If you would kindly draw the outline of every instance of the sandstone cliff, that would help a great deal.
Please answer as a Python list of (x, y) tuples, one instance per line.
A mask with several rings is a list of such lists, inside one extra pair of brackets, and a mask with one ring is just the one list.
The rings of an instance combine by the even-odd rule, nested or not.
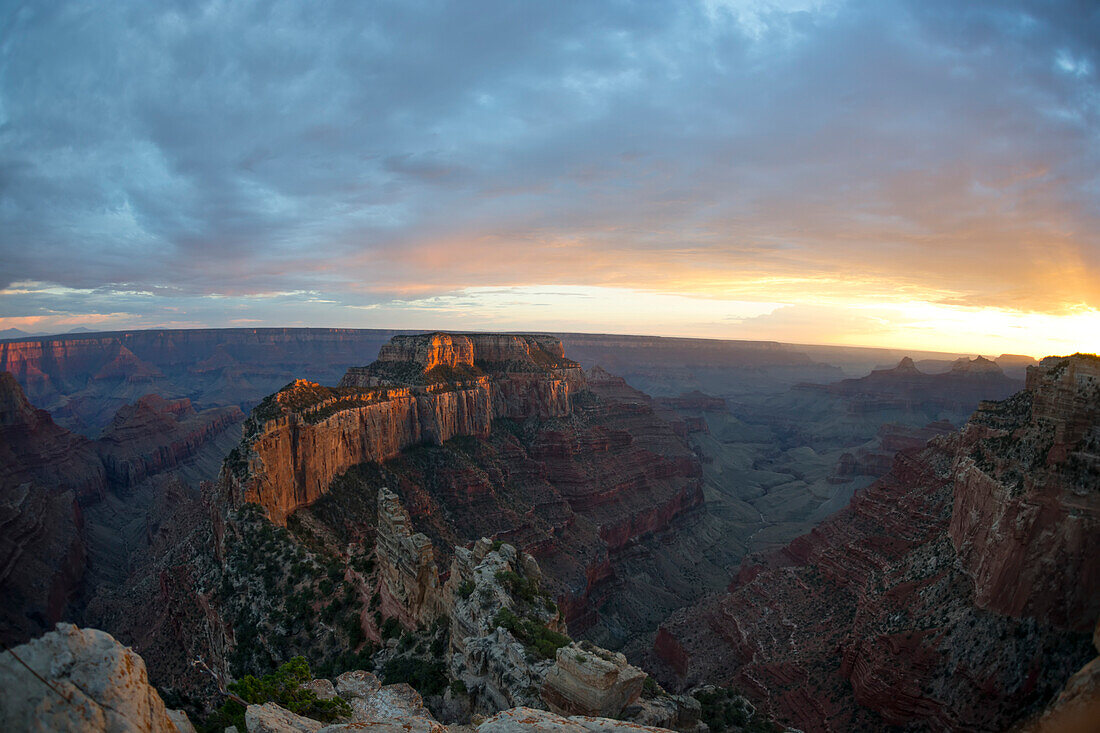
[(1093, 628), (1100, 596), (1097, 495), (1100, 479), (1092, 453), (1098, 413), (1094, 358), (1076, 356), (1030, 372), (1026, 391), (1000, 403), (983, 403), (961, 434), (936, 438), (923, 450), (900, 453), (890, 474), (855, 496), (850, 506), (780, 552), (744, 563), (728, 594), (668, 619), (658, 634), (653, 659), (663, 665), (668, 681), (728, 680), (783, 719), (807, 730), (833, 730), (896, 724), (955, 730), (1001, 730), (1045, 704), (1088, 656), (1087, 637), (1071, 629)]
[(584, 382), (580, 370), (562, 355), (560, 341), (515, 336), (430, 334), (425, 336), (397, 337), (383, 348), (382, 357), (369, 367), (350, 370), (337, 389), (298, 380), (267, 400), (255, 412), (236, 459), (241, 467), (227, 476), (237, 500), (261, 504), (279, 524), (296, 509), (318, 500), (334, 477), (356, 463), (392, 459), (403, 449), (423, 443), (439, 445), (457, 436), (488, 436), (495, 418), (563, 417), (572, 413), (571, 395)]

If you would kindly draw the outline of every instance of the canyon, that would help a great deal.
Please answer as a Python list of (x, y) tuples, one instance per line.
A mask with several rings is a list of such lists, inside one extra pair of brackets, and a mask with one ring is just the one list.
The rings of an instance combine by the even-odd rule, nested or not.
[[(625, 337), (243, 329), (214, 332), (89, 335), (0, 351), (18, 373), (0, 384), (4, 491), (4, 582), (24, 617), (6, 639), (18, 644), (63, 619), (103, 628), (143, 656), (151, 681), (171, 704), (201, 717), (212, 714), (230, 681), (304, 655), (322, 679), (365, 670), (421, 689), (432, 727), (494, 713), (552, 716), (557, 730), (580, 715), (612, 715), (638, 724), (701, 732), (699, 707), (766, 725), (769, 717), (810, 731), (900, 725), (987, 729), (1039, 712), (1091, 653), (1084, 635), (1095, 621), (1096, 405), (1094, 364), (1085, 357), (1045, 363), (1018, 380), (1026, 358), (978, 359), (768, 344)], [(52, 406), (53, 414), (32, 408), (18, 381)], [(982, 712), (969, 709), (977, 696), (994, 701)], [(873, 369), (868, 376), (844, 379), (846, 369)]]
[(1100, 361), (1090, 355), (1048, 360), (1028, 372), (1026, 389), (1003, 401), (982, 403), (961, 432), (936, 437), (925, 446), (901, 451), (888, 474), (856, 494), (848, 507), (777, 552), (759, 554), (743, 562), (727, 593), (672, 615), (659, 629), (649, 660), (661, 679), (673, 688), (704, 680), (732, 683), (778, 718), (812, 730), (842, 730), (916, 724), (940, 729), (999, 730), (1045, 704), (1071, 674), (1093, 655), (1089, 637), (1100, 613), (1100, 568), (1096, 564), (1100, 519), (1100, 469), (1095, 448), (1100, 429)]
[(169, 402), (152, 394), (120, 409), (99, 440), (92, 440), (56, 425), (47, 411), (34, 409), (11, 374), (0, 373), (0, 591), (6, 599), (0, 610), (0, 637), (6, 642), (19, 641), (47, 629), (63, 618), (79, 617), (82, 607), (100, 582), (119, 581), (125, 576), (131, 553), (141, 547), (163, 517), (171, 513), (173, 492), (186, 491), (186, 481), (216, 465), (244, 416), (237, 407), (213, 408), (197, 413), (186, 399)]

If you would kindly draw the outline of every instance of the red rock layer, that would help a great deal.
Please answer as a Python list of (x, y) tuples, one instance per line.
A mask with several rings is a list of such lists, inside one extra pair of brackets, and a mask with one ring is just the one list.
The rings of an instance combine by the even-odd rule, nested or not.
[(617, 578), (616, 563), (620, 554), (638, 551), (639, 542), (673, 528), (677, 519), (702, 503), (700, 467), (693, 455), (668, 424), (655, 415), (646, 396), (620, 383), (609, 386), (597, 380), (576, 395), (576, 408), (571, 415), (538, 419), (537, 415), (494, 428), (488, 436), (402, 455), (385, 464), (377, 481), (400, 494), (418, 529), (434, 539), (438, 553), (485, 535), (512, 543), (537, 557), (573, 634), (581, 632), (598, 618), (593, 599), (630, 592), (631, 578)]
[[(121, 411), (102, 441), (90, 441), (55, 424), (47, 411), (34, 409), (11, 374), (0, 371), (0, 627), (5, 641), (19, 642), (52, 626), (55, 621), (72, 617), (81, 604), (90, 549), (96, 549), (86, 533), (85, 516), (92, 516), (109, 491), (133, 486), (142, 477), (174, 467), (218, 433), (239, 421), (241, 414), (235, 407), (195, 414), (187, 400), (169, 402), (153, 396)], [(118, 558), (119, 565), (126, 565), (126, 558)]]
[(47, 412), (33, 409), (10, 373), (0, 372), (0, 599), (0, 637), (6, 642), (19, 642), (60, 620), (70, 601), (79, 593), (85, 555), (80, 504), (99, 500), (106, 488), (105, 472), (90, 441), (55, 425)]
[[(1089, 655), (1087, 635), (1061, 629), (1081, 628), (1080, 618), (1096, 619), (1100, 580), (1094, 560), (1100, 553), (1095, 504), (1100, 475), (1092, 455), (1100, 396), (1095, 390), (1094, 362), (1078, 357), (1059, 372), (1052, 366), (1030, 378), (1028, 391), (1001, 403), (984, 403), (961, 434), (934, 439), (924, 450), (900, 453), (890, 473), (853, 498), (850, 506), (759, 565), (745, 564), (728, 595), (673, 615), (660, 629), (652, 656), (671, 684), (724, 680), (739, 687), (781, 719), (807, 731), (869, 729), (887, 724), (925, 726), (946, 730), (1001, 730), (1042, 706)], [(1068, 442), (1065, 452), (1053, 451), (1051, 435)], [(1051, 452), (1076, 458), (1050, 461)]]
[(238, 407), (216, 408), (197, 413), (188, 399), (166, 400), (156, 395), (147, 395), (133, 404), (121, 408), (96, 443), (109, 478), (114, 485), (122, 487), (133, 486), (147, 476), (170, 469), (192, 456), (213, 437), (245, 418)]
[(957, 466), (950, 536), (964, 568), (974, 581), (976, 602), (980, 607), (1013, 616), (1032, 616), (1064, 628), (1086, 631), (1093, 627), (1100, 612), (1100, 446), (1100, 360), (1076, 358), (1056, 367), (1028, 369), (1029, 411), (1027, 403), (983, 406), (981, 419), (970, 422), (962, 436), (963, 454)]
[[(282, 524), (290, 513), (321, 498), (333, 478), (355, 464), (394, 458), (402, 449), (421, 444), (439, 445), (457, 436), (487, 437), (495, 419), (562, 418), (572, 414), (572, 395), (584, 379), (581, 371), (561, 356), (561, 344), (552, 339), (510, 336), (432, 334), (415, 337), (398, 337), (383, 349), (384, 358), (367, 368), (350, 370), (335, 397), (301, 408), (302, 395), (327, 389), (299, 380), (269, 401), (278, 416), (254, 428), (240, 448), (247, 461), (247, 471), (226, 476), (228, 491), (239, 500), (262, 505), (274, 522)], [(407, 363), (420, 375), (440, 367), (473, 366), (475, 357), (479, 364), (505, 365), (507, 369), (457, 381), (395, 386), (378, 387), (378, 364)]]

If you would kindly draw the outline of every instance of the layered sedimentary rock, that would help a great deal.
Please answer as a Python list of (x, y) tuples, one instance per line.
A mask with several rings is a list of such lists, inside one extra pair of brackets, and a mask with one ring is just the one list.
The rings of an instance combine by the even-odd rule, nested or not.
[[(152, 396), (122, 410), (102, 440), (93, 441), (56, 425), (46, 411), (33, 409), (10, 373), (0, 373), (0, 620), (0, 637), (12, 644), (48, 629), (61, 618), (77, 618), (94, 585), (129, 563), (130, 549), (144, 544), (151, 529), (174, 507), (161, 499), (171, 497), (174, 485), (167, 481), (154, 485), (147, 479), (155, 474), (161, 480), (216, 442), (217, 438), (239, 423), (240, 411), (233, 407), (195, 414), (186, 400), (171, 403)], [(158, 510), (157, 517), (145, 509)]]
[(82, 506), (100, 500), (107, 487), (105, 471), (91, 442), (54, 424), (47, 412), (33, 409), (10, 374), (0, 372), (0, 598), (0, 639), (14, 644), (44, 630), (62, 618), (80, 592), (86, 553)]
[(82, 436), (74, 434), (55, 424), (48, 412), (34, 408), (10, 373), (0, 372), (0, 482), (5, 486), (13, 486), (29, 483), (52, 487), (63, 486), (73, 491), (79, 501), (85, 504), (92, 503), (102, 497), (107, 485), (105, 472), (96, 453), (94, 444)]
[(603, 717), (619, 717), (627, 706), (638, 700), (647, 675), (639, 669), (630, 665), (622, 654), (607, 651), (589, 643), (583, 642), (558, 649), (554, 666), (548, 671), (539, 694), (553, 712), (568, 715), (591, 715)]
[(381, 611), (386, 616), (400, 619), (407, 628), (413, 629), (431, 622), (442, 614), (442, 593), (436, 561), (430, 540), (424, 535), (413, 531), (410, 518), (397, 496), (383, 487), (378, 493), (376, 552), (380, 573)]
[(50, 410), (64, 427), (92, 434), (106, 426), (119, 408), (153, 391), (169, 399), (187, 395), (201, 408), (233, 405), (249, 409), (262, 398), (298, 376), (334, 383), (347, 368), (371, 357), (396, 331), (345, 329), (200, 329), (137, 331), (35, 338), (21, 341), (0, 341), (0, 371), (11, 371), (35, 403)]
[(197, 413), (188, 399), (167, 400), (157, 395), (148, 395), (120, 409), (95, 443), (106, 470), (108, 478), (115, 486), (126, 487), (133, 486), (147, 476), (171, 469), (193, 456), (216, 435), (242, 421), (245, 417), (238, 407), (214, 408)]
[(976, 604), (1004, 615), (1037, 617), (1064, 628), (1082, 631), (1092, 629), (1100, 612), (1100, 434), (1100, 358), (1076, 357), (1029, 371), (1027, 391), (1000, 405), (985, 405), (961, 436), (964, 453), (956, 464), (954, 504), (950, 529), (952, 542), (965, 569), (974, 581)]
[(57, 629), (14, 649), (15, 654), (0, 654), (0, 722), (5, 730), (78, 731), (110, 733), (117, 731), (132, 731), (136, 733), (186, 733), (194, 730), (183, 714), (168, 710), (157, 691), (149, 685), (144, 660), (103, 631), (78, 628), (69, 624), (58, 624)]
[(584, 380), (579, 368), (561, 355), (560, 341), (517, 336), (432, 334), (414, 337), (397, 337), (383, 350), (383, 357), (368, 367), (350, 370), (338, 388), (327, 388), (300, 380), (268, 399), (257, 410), (238, 459), (247, 463), (232, 490), (244, 500), (262, 505), (278, 523), (296, 509), (318, 500), (334, 477), (354, 464), (393, 458), (404, 448), (424, 443), (439, 445), (455, 436), (488, 436), (494, 419), (505, 417), (514, 419), (566, 417), (572, 411), (571, 395)]
[(1077, 356), (1051, 363), (1029, 374), (1028, 390), (1001, 403), (983, 403), (961, 434), (936, 438), (923, 450), (900, 453), (888, 475), (854, 497), (849, 507), (778, 553), (744, 563), (730, 593), (700, 607), (675, 614), (659, 631), (653, 657), (670, 681), (727, 680), (781, 718), (807, 730), (834, 730), (897, 724), (956, 730), (1001, 730), (1045, 704), (1090, 654), (1086, 635), (1072, 631), (1095, 624), (1100, 577), (1093, 560), (1100, 552), (1096, 497), (1100, 482), (1092, 449), (1097, 422), (1094, 357)]

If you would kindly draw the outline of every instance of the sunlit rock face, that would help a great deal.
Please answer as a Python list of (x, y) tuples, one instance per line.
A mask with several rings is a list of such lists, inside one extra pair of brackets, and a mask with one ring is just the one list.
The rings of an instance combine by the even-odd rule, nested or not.
[(783, 720), (807, 731), (873, 728), (886, 724), (927, 726), (947, 730), (1003, 730), (1039, 710), (1092, 655), (1088, 635), (1096, 621), (1100, 597), (1097, 446), (1100, 410), (1096, 358), (1077, 356), (1049, 362), (1030, 372), (1026, 390), (1002, 402), (983, 404), (960, 433), (935, 438), (923, 449), (901, 451), (888, 475), (855, 495), (849, 507), (777, 553), (747, 561), (725, 597), (675, 614), (659, 630), (652, 658), (668, 682), (731, 681)]
[[(675, 520), (702, 505), (701, 467), (672, 426), (655, 414), (650, 398), (598, 369), (591, 380), (565, 355), (559, 340), (540, 336), (428, 334), (416, 337), (396, 336), (371, 366), (351, 369), (339, 387), (326, 387), (300, 380), (262, 402), (246, 423), (244, 440), (227, 460), (220, 491), (227, 505), (259, 504), (276, 524), (324, 497), (334, 478), (356, 464), (381, 465), (390, 476), (378, 479), (403, 499), (415, 525), (439, 547), (457, 546), (483, 535), (506, 540), (537, 556), (547, 569), (548, 582), (572, 628), (586, 629), (599, 620), (592, 599), (606, 605), (624, 586), (610, 592), (615, 557), (628, 551), (635, 558), (649, 555), (637, 542), (668, 530)], [(615, 624), (622, 635), (636, 634), (684, 601), (678, 593), (665, 592), (657, 602), (640, 587), (627, 604), (607, 607), (630, 617)], [(430, 472), (422, 472), (418, 450), (440, 449)], [(658, 573), (679, 575), (691, 559), (677, 556)]]
[(238, 457), (242, 470), (229, 476), (240, 499), (262, 505), (279, 524), (294, 510), (317, 500), (334, 477), (354, 464), (391, 459), (404, 449), (419, 444), (439, 445), (457, 436), (487, 437), (496, 418), (561, 418), (572, 414), (572, 395), (585, 384), (581, 370), (564, 356), (560, 341), (553, 338), (492, 335), (429, 334), (420, 336), (398, 336), (382, 348), (379, 359), (368, 367), (350, 369), (337, 388), (328, 388), (300, 379), (263, 402), (253, 415)]

